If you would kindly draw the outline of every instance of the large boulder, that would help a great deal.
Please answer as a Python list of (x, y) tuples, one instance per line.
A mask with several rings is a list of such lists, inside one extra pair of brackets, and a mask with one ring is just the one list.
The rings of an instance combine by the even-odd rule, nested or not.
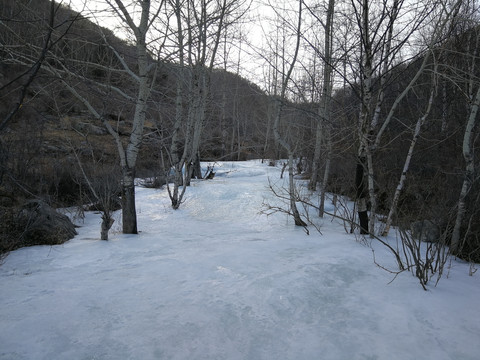
[(45, 245), (52, 245), (61, 244), (74, 237), (77, 233), (74, 225), (66, 215), (59, 213), (45, 202), (40, 200), (30, 200), (21, 207), (16, 217), (16, 226), (21, 229), (20, 246)]

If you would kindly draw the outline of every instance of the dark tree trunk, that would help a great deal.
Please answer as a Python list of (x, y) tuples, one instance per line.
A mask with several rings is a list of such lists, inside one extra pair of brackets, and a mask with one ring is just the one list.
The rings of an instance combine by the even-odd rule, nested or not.
[(128, 234), (138, 234), (137, 227), (136, 209), (135, 202), (134, 169), (127, 169), (129, 168), (123, 170), (122, 198), (122, 211), (123, 233)]
[(202, 179), (202, 174), (201, 169), (200, 158), (199, 154), (197, 154), (194, 159), (193, 164), (192, 174), (192, 178), (197, 179)]
[(112, 226), (115, 220), (108, 216), (102, 216), (101, 233), (101, 240), (108, 240), (108, 234), (109, 230)]
[(356, 193), (357, 211), (359, 219), (360, 225), (360, 234), (368, 234), (368, 227), (369, 223), (367, 207), (367, 199), (368, 193), (365, 184), (365, 179), (364, 172), (366, 164), (366, 160), (365, 157), (359, 157), (356, 168), (356, 175), (355, 179), (356, 189)]

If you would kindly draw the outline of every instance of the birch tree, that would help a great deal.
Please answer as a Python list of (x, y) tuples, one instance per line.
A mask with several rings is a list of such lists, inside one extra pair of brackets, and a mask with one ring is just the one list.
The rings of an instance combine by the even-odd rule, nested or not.
[(333, 29), (335, 6), (335, 0), (329, 0), (324, 21), (311, 11), (316, 21), (322, 25), (324, 32), (324, 44), (323, 53), (315, 46), (315, 53), (320, 56), (323, 63), (322, 80), (321, 92), (319, 102), (317, 123), (316, 125), (314, 155), (313, 155), (311, 176), (309, 186), (309, 190), (315, 190), (320, 177), (320, 164), (322, 147), (322, 143), (326, 142), (326, 156), (323, 177), (321, 182), (319, 208), (319, 216), (323, 218), (326, 190), (329, 175), (332, 146), (331, 141), (331, 101), (333, 89), (333, 74), (335, 65), (333, 61)]
[(172, 136), (172, 140), (170, 150), (171, 163), (174, 172), (173, 193), (170, 189), (167, 177), (167, 186), (173, 209), (179, 209), (186, 187), (185, 185), (179, 194), (180, 185), (184, 184), (182, 170), (186, 161), (187, 151), (184, 149), (181, 155), (181, 131), (184, 120), (184, 104), (185, 74), (184, 70), (185, 66), (185, 50), (182, 7), (180, 0), (170, 0), (170, 4), (173, 8), (176, 20), (176, 33), (179, 56), (179, 69), (176, 74), (177, 78), (176, 83), (176, 97), (175, 104), (176, 106), (175, 119)]
[[(389, 110), (381, 127), (377, 132), (374, 144), (374, 148), (378, 147), (383, 133), (390, 122), (401, 101), (406, 97), (407, 93), (411, 91), (421, 75), (425, 72), (429, 64), (432, 81), (430, 87), (430, 93), (427, 100), (425, 112), (419, 116), (414, 129), (412, 138), (405, 160), (399, 181), (395, 190), (390, 208), (382, 234), (384, 236), (388, 235), (393, 218), (398, 206), (398, 202), (406, 180), (415, 147), (420, 137), (422, 128), (431, 111), (437, 89), (438, 76), (438, 62), (437, 58), (442, 58), (444, 52), (435, 48), (441, 41), (445, 34), (449, 34), (451, 29), (455, 26), (457, 16), (461, 2), (457, 2), (452, 8), (442, 8), (434, 23), (432, 29), (426, 52), (423, 55), (423, 59), (417, 71), (411, 80), (401, 93), (396, 98)], [(432, 52), (440, 53), (433, 56), (433, 65), (431, 64)]]
[[(335, 4), (335, 0), (329, 0), (326, 15), (326, 19), (324, 27), (324, 54), (322, 58), (323, 62), (323, 81), (320, 99), (319, 114), (317, 121), (315, 136), (315, 143), (314, 154), (312, 164), (312, 171), (309, 188), (315, 191), (319, 176), (319, 172), (321, 152), (321, 146), (323, 137), (323, 130), (325, 126), (329, 126), (330, 120), (330, 103), (333, 89), (332, 84), (332, 35), (333, 24)], [(322, 182), (321, 197), (322, 198), (319, 212), (322, 217), (323, 212), (324, 196), (324, 186), (328, 177), (329, 162), (327, 161), (324, 174), (324, 181)]]
[[(476, 173), (474, 151), (475, 140), (478, 135), (476, 131), (479, 121), (478, 114), (480, 103), (480, 87), (478, 84), (478, 58), (480, 46), (480, 33), (476, 27), (476, 21), (473, 21), (473, 25), (468, 30), (466, 49), (467, 66), (465, 76), (464, 83), (467, 100), (467, 115), (462, 145), (462, 153), (465, 164), (462, 185), (459, 195), (455, 220), (451, 241), (451, 252), (455, 254), (460, 254), (465, 243), (466, 235), (464, 232), (462, 240), (462, 229), (467, 211), (467, 201), (476, 180)], [(468, 3), (466, 11), (476, 11), (476, 2)], [(471, 24), (476, 15), (469, 14), (465, 14), (467, 23)]]
[(135, 45), (137, 53), (137, 67), (138, 69), (136, 73), (126, 66), (126, 69), (136, 81), (137, 87), (134, 116), (132, 120), (132, 128), (126, 148), (124, 148), (118, 138), (118, 134), (114, 132), (112, 128), (108, 126), (106, 127), (116, 140), (120, 157), (120, 161), (122, 172), (122, 217), (123, 233), (130, 234), (137, 234), (137, 227), (136, 208), (135, 199), (135, 171), (137, 158), (142, 140), (148, 101), (151, 89), (153, 65), (149, 63), (147, 47), (147, 34), (151, 24), (150, 13), (150, 0), (140, 0), (141, 9), (139, 22), (138, 20), (137, 24), (125, 6), (122, 0), (115, 0), (116, 7), (111, 3), (112, 8), (133, 33), (135, 40)]
[(299, 52), (301, 39), (302, 13), (303, 0), (299, 0), (298, 11), (298, 18), (297, 23), (294, 29), (295, 43), (295, 48), (291, 59), (288, 63), (284, 55), (282, 58), (282, 69), (286, 69), (286, 72), (281, 72), (282, 79), (279, 97), (278, 95), (275, 100), (275, 112), (273, 126), (273, 131), (276, 142), (287, 152), (288, 157), (289, 187), (290, 209), (296, 226), (306, 226), (306, 223), (302, 220), (296, 205), (296, 196), (294, 178), (294, 147), (287, 140), (285, 136), (280, 133), (280, 122), (283, 110), (286, 100), (287, 89), (296, 63)]
[[(140, 0), (134, 3), (126, 3), (122, 0), (105, 0), (115, 16), (123, 23), (133, 40), (135, 51), (135, 62), (134, 66), (112, 45), (103, 33), (102, 36), (106, 47), (110, 49), (116, 58), (120, 68), (113, 70), (128, 76), (133, 84), (131, 96), (125, 89), (121, 89), (109, 84), (94, 83), (99, 87), (123, 97), (128, 102), (133, 104), (134, 111), (131, 119), (131, 129), (126, 143), (123, 142), (118, 131), (110, 124), (109, 120), (102, 112), (77, 85), (83, 84), (84, 79), (82, 73), (76, 73), (74, 69), (69, 69), (59, 58), (54, 56), (52, 62), (46, 69), (57, 76), (63, 84), (85, 107), (93, 117), (102, 123), (113, 138), (118, 152), (122, 174), (121, 186), (122, 190), (122, 220), (123, 234), (138, 234), (135, 198), (135, 175), (137, 160), (143, 137), (144, 125), (147, 115), (147, 109), (152, 85), (155, 81), (155, 74), (156, 66), (150, 55), (147, 42), (150, 28), (159, 11), (151, 12), (151, 0)], [(102, 68), (102, 64), (89, 64), (89, 66), (96, 66)], [(161, 1), (157, 6), (161, 8), (165, 2)]]
[[(379, 4), (364, 0), (360, 1), (352, 0), (351, 4), (354, 12), (360, 38), (359, 44), (361, 57), (359, 70), (361, 86), (358, 94), (361, 104), (357, 129), (358, 137), (358, 143), (357, 160), (355, 180), (357, 193), (356, 206), (360, 224), (361, 233), (375, 234), (376, 202), (376, 188), (374, 165), (374, 155), (384, 131), (392, 117), (381, 118), (381, 111), (384, 106), (385, 91), (389, 76), (397, 63), (406, 60), (401, 58), (402, 51), (406, 48), (406, 44), (425, 26), (435, 9), (442, 8), (443, 4), (432, 3), (428, 5), (411, 4), (401, 0), (387, 1)], [(392, 106), (396, 107), (400, 101), (411, 89), (415, 81), (412, 81)], [(368, 215), (367, 203), (371, 207)], [(390, 109), (388, 113), (393, 114), (394, 110)]]
[(426, 109), (423, 115), (419, 117), (417, 121), (414, 129), (412, 138), (407, 154), (398, 184), (395, 190), (393, 197), (392, 203), (386, 220), (384, 229), (381, 236), (387, 236), (389, 232), (393, 218), (397, 208), (401, 193), (404, 187), (405, 182), (407, 178), (407, 173), (409, 169), (411, 160), (412, 160), (414, 150), (421, 133), (421, 130), (426, 120), (430, 113), (435, 96), (436, 88), (435, 81), (436, 75), (436, 71), (434, 69), (432, 76), (432, 83), (429, 97), (427, 103)]
[[(109, 7), (117, 19), (129, 30), (133, 40), (135, 51), (135, 65), (109, 42), (110, 34), (102, 31), (100, 27), (95, 29), (102, 32), (100, 37), (105, 43), (101, 45), (97, 44), (92, 46), (78, 35), (62, 39), (65, 33), (57, 33), (71, 26), (66, 23), (50, 24), (50, 28), (56, 30), (53, 34), (49, 31), (44, 45), (40, 52), (41, 57), (31, 56), (40, 50), (35, 42), (26, 42), (24, 47), (18, 50), (12, 61), (25, 66), (31, 66), (34, 71), (39, 71), (40, 66), (43, 74), (47, 73), (55, 82), (55, 86), (60, 86), (70, 91), (95, 119), (103, 123), (113, 138), (117, 148), (122, 172), (122, 203), (123, 233), (137, 234), (137, 225), (135, 201), (135, 186), (134, 181), (137, 158), (142, 142), (143, 131), (147, 110), (147, 104), (150, 96), (151, 86), (154, 81), (155, 66), (152, 61), (147, 48), (147, 35), (153, 19), (156, 15), (151, 13), (151, 5), (150, 0), (140, 0), (133, 3), (126, 3), (121, 0), (106, 0), (105, 4)], [(102, 105), (92, 97), (86, 89), (94, 87), (105, 90), (106, 94), (116, 94), (124, 97), (124, 101), (132, 103), (134, 109), (131, 121), (132, 126), (127, 141), (123, 142), (119, 134), (110, 123), (103, 110), (108, 95), (106, 95)], [(88, 78), (90, 68), (95, 68), (112, 73), (127, 75), (133, 84), (133, 89), (121, 89), (109, 83), (98, 82), (92, 78)], [(80, 50), (83, 46), (90, 48), (97, 46), (108, 48), (116, 59), (116, 63), (120, 68), (112, 69), (89, 58), (88, 54), (72, 51), (77, 46)], [(84, 17), (80, 17), (86, 27), (88, 24)], [(94, 12), (93, 17), (99, 15)], [(52, 2), (52, 10), (55, 3)], [(162, 3), (156, 5), (161, 7)]]
[[(197, 177), (201, 176), (199, 166), (199, 153), (202, 133), (206, 123), (211, 76), (215, 64), (217, 60), (217, 53), (224, 33), (241, 15), (245, 2), (241, 1), (227, 0), (216, 1), (210, 0), (195, 1), (191, 0), (169, 0), (176, 18), (176, 28), (175, 33), (180, 69), (177, 76), (176, 111), (170, 151), (174, 176), (173, 191), (169, 187), (169, 192), (173, 208), (177, 209), (181, 204), (186, 188), (195, 170)], [(193, 169), (193, 164), (197, 164), (197, 170)]]
[(472, 102), (464, 134), (462, 149), (463, 155), (465, 162), (465, 170), (463, 182), (457, 206), (457, 213), (451, 241), (451, 249), (452, 253), (456, 253), (460, 250), (462, 245), (460, 231), (466, 212), (466, 200), (469, 193), (475, 180), (475, 167), (473, 147), (475, 132), (474, 130), (478, 123), (478, 111), (480, 104), (480, 87), (478, 87), (476, 94)]

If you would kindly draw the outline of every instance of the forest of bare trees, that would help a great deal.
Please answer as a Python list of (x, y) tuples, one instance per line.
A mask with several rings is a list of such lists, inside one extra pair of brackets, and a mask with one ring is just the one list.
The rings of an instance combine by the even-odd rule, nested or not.
[[(453, 253), (469, 261), (480, 262), (480, 191), (478, 171), (478, 109), (480, 105), (480, 36), (478, 0), (444, 0), (413, 3), (405, 0), (374, 1), (360, 0), (304, 0), (276, 3), (242, 0), (110, 0), (90, 2), (5, 0), (0, 9), (0, 204), (2, 253), (23, 245), (14, 239), (22, 230), (15, 227), (15, 213), (27, 199), (40, 199), (55, 207), (94, 204), (103, 212), (102, 237), (107, 240), (114, 206), (121, 206), (123, 233), (137, 234), (135, 191), (138, 177), (151, 186), (167, 186), (173, 209), (181, 207), (191, 178), (203, 178), (200, 161), (261, 159), (271, 161), (287, 159), (290, 203), (288, 211), (294, 216), (296, 225), (307, 226), (298, 213), (294, 174), (309, 180), (308, 191), (317, 191), (319, 216), (324, 214), (325, 192), (333, 192), (355, 201), (355, 217), (351, 219), (360, 234), (380, 238), (387, 235), (393, 225), (406, 230), (419, 223), (434, 227)], [(255, 33), (247, 37), (249, 27), (255, 27)]]

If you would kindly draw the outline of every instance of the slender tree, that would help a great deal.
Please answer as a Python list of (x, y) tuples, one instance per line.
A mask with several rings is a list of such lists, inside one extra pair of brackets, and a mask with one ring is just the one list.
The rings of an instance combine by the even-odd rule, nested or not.
[[(423, 55), (423, 59), (417, 71), (408, 84), (396, 98), (389, 110), (381, 127), (377, 132), (374, 144), (374, 149), (379, 146), (382, 135), (390, 122), (399, 105), (409, 92), (411, 92), (421, 75), (425, 73), (429, 67), (432, 79), (428, 98), (425, 111), (421, 116), (419, 116), (414, 129), (412, 138), (403, 167), (400, 178), (394, 193), (393, 198), (382, 234), (384, 236), (388, 235), (393, 218), (397, 208), (401, 193), (404, 187), (415, 147), (420, 137), (422, 128), (431, 111), (437, 89), (438, 77), (438, 58), (443, 57), (443, 50), (435, 48), (445, 34), (450, 32), (457, 20), (456, 18), (461, 2), (457, 2), (451, 9), (443, 8), (440, 12), (439, 16), (435, 19), (427, 46), (427, 50)], [(435, 56), (431, 56), (434, 52), (438, 52)]]
[[(414, 35), (419, 34), (422, 29), (432, 17), (437, 20), (433, 15), (438, 8), (443, 8), (443, 4), (433, 3), (423, 8), (400, 0), (387, 1), (380, 3), (375, 3), (365, 0), (360, 1), (352, 0), (351, 4), (354, 12), (360, 39), (359, 43), (360, 51), (360, 89), (357, 93), (361, 104), (357, 129), (358, 139), (358, 145), (355, 181), (357, 189), (357, 196), (356, 207), (360, 222), (361, 232), (374, 235), (377, 203), (376, 196), (376, 184), (374, 166), (374, 156), (383, 133), (401, 99), (411, 90), (416, 78), (407, 87), (395, 101), (386, 118), (382, 119), (381, 114), (385, 109), (385, 91), (390, 82), (391, 75), (398, 64), (406, 60), (401, 57), (402, 52)], [(417, 78), (423, 72), (424, 66), (417, 74)], [(408, 17), (410, 21), (405, 22)]]
[(190, 182), (192, 176), (201, 177), (199, 153), (202, 135), (207, 119), (207, 108), (210, 92), (210, 86), (212, 73), (217, 60), (217, 53), (226, 29), (237, 21), (242, 12), (244, 1), (224, 0), (220, 1), (204, 0), (199, 2), (191, 0), (170, 0), (176, 20), (176, 29), (175, 33), (180, 69), (177, 75), (176, 114), (170, 151), (174, 177), (173, 190), (169, 190), (173, 209), (178, 209), (182, 201), (186, 187)]
[[(135, 174), (138, 155), (143, 139), (144, 124), (147, 114), (147, 109), (152, 85), (155, 81), (156, 67), (151, 57), (147, 44), (149, 30), (158, 13), (151, 13), (151, 0), (143, 0), (139, 1), (140, 8), (139, 13), (131, 12), (130, 4), (126, 4), (123, 0), (106, 1), (115, 15), (131, 33), (134, 40), (135, 54), (135, 66), (128, 62), (124, 56), (110, 43), (106, 35), (102, 34), (106, 47), (110, 49), (120, 65), (120, 69), (114, 70), (128, 75), (133, 84), (133, 94), (129, 95), (126, 91), (110, 84), (102, 84), (91, 80), (99, 87), (120, 95), (133, 104), (134, 110), (131, 122), (131, 128), (126, 145), (122, 140), (120, 134), (110, 123), (108, 118), (103, 115), (101, 108), (97, 107), (77, 86), (84, 82), (84, 73), (68, 68), (59, 57), (54, 56), (46, 69), (57, 76), (63, 84), (85, 107), (95, 119), (101, 121), (113, 138), (118, 152), (122, 174), (122, 219), (123, 233), (130, 234), (138, 234), (135, 198)], [(101, 64), (90, 64), (84, 63), (85, 66), (96, 66), (102, 68)], [(160, 9), (165, 1), (162, 1), (158, 5)]]
[[(323, 61), (323, 81), (321, 95), (320, 99), (319, 114), (316, 127), (314, 155), (312, 163), (312, 171), (309, 188), (315, 191), (319, 176), (319, 173), (322, 141), (324, 137), (324, 127), (330, 125), (331, 118), (330, 113), (330, 103), (333, 89), (332, 84), (332, 74), (333, 70), (332, 65), (332, 33), (334, 16), (335, 0), (329, 0), (326, 15), (326, 19), (324, 27), (324, 54), (322, 59)], [(329, 162), (327, 160), (324, 175), (324, 181), (322, 182), (321, 197), (321, 204), (324, 204), (324, 186), (328, 178), (329, 166)], [(320, 216), (322, 216), (324, 206), (320, 205)]]
[(140, 20), (137, 24), (125, 6), (122, 0), (115, 0), (116, 7), (112, 8), (128, 26), (133, 33), (136, 41), (135, 45), (137, 53), (137, 64), (138, 70), (136, 74), (129, 70), (137, 83), (137, 90), (134, 115), (132, 122), (132, 128), (126, 148), (123, 148), (120, 141), (117, 141), (120, 157), (122, 173), (122, 217), (123, 233), (132, 234), (137, 234), (137, 223), (135, 197), (135, 172), (137, 159), (143, 135), (144, 126), (147, 110), (147, 105), (150, 94), (152, 79), (152, 71), (153, 67), (149, 64), (149, 59), (147, 47), (147, 33), (151, 24), (150, 13), (150, 0), (143, 0), (140, 2), (141, 8)]
[(434, 71), (432, 75), (432, 83), (429, 97), (427, 103), (427, 107), (423, 115), (417, 119), (416, 125), (414, 129), (412, 138), (404, 164), (399, 181), (394, 193), (392, 203), (386, 220), (384, 229), (381, 236), (387, 236), (389, 232), (393, 218), (397, 208), (401, 193), (404, 187), (405, 182), (407, 178), (407, 173), (409, 169), (414, 150), (421, 133), (422, 128), (426, 120), (430, 113), (435, 96), (436, 88), (436, 71)]
[(289, 63), (285, 63), (285, 58), (281, 59), (283, 63), (282, 67), (287, 70), (281, 74), (283, 78), (281, 85), (280, 94), (275, 101), (275, 113), (273, 127), (273, 132), (277, 143), (287, 152), (288, 156), (289, 186), (290, 210), (294, 218), (295, 225), (300, 226), (306, 226), (306, 223), (302, 220), (296, 205), (296, 196), (294, 178), (294, 147), (286, 140), (285, 136), (282, 136), (279, 129), (284, 105), (286, 101), (286, 95), (289, 82), (296, 63), (299, 52), (301, 39), (302, 13), (303, 0), (299, 0), (298, 11), (298, 20), (295, 29), (295, 49), (291, 60)]
[(478, 86), (476, 93), (470, 103), (470, 110), (467, 119), (464, 134), (462, 148), (463, 157), (465, 162), (465, 170), (463, 178), (463, 181), (457, 205), (457, 212), (451, 242), (451, 250), (453, 253), (457, 253), (462, 250), (461, 233), (461, 228), (466, 212), (466, 201), (475, 180), (474, 142), (475, 136), (475, 129), (479, 121), (478, 118), (478, 112), (480, 104), (480, 86)]

